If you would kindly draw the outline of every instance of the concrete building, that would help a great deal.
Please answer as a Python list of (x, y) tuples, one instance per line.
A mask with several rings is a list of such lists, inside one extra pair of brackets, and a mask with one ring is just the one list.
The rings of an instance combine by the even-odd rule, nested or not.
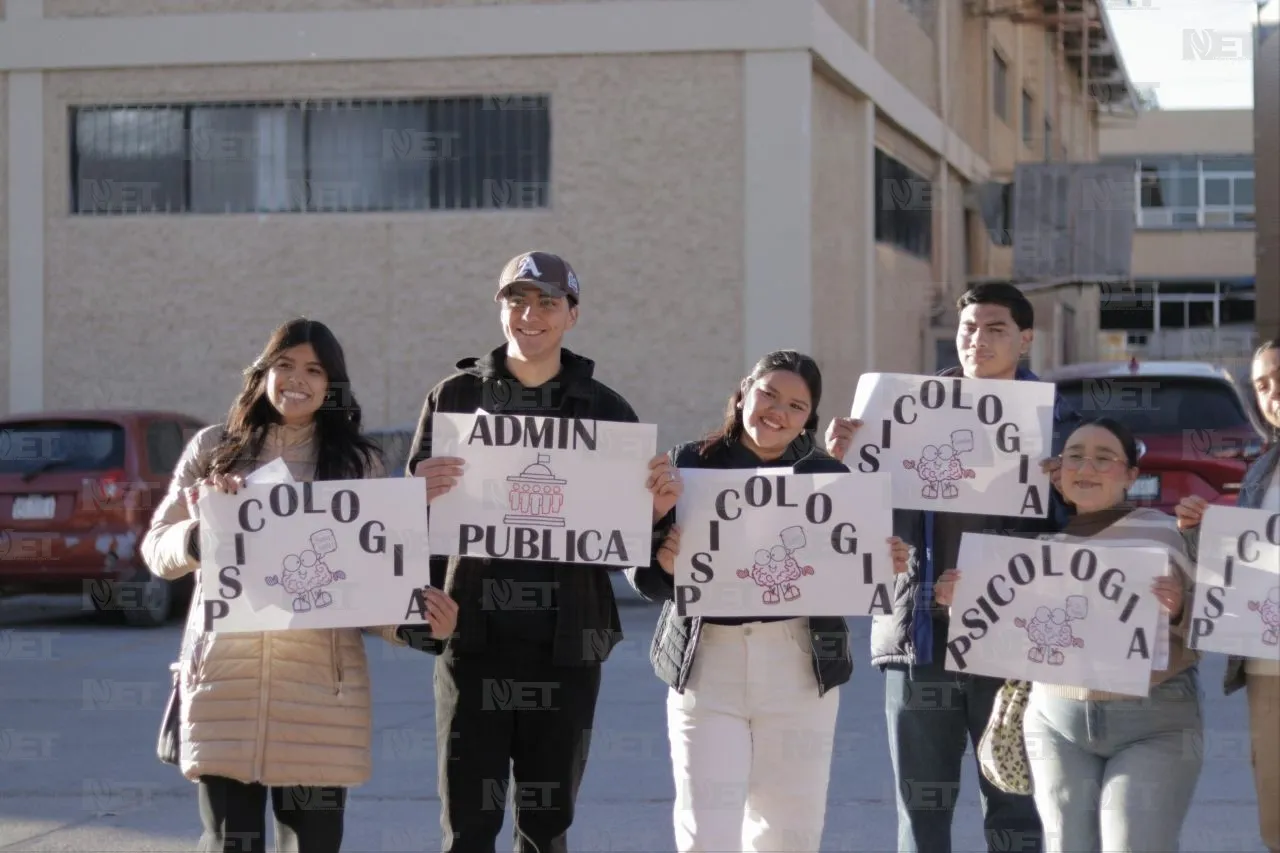
[(1260, 340), (1280, 338), (1280, 23), (1260, 24), (1257, 30), (1254, 76), (1255, 151), (1262, 154), (1257, 160), (1257, 283), (1257, 326)]
[[(356, 389), (372, 426), (412, 421), (426, 391), (460, 357), (485, 351), (501, 341), (491, 291), (505, 259), (532, 246), (562, 252), (575, 265), (585, 291), (580, 324), (567, 341), (672, 441), (709, 428), (745, 367), (772, 347), (813, 351), (829, 378), (824, 418), (846, 408), (862, 371), (928, 371), (954, 357), (954, 298), (970, 280), (1009, 275), (1009, 232), (982, 220), (974, 193), (992, 181), (1008, 180), (1017, 162), (1096, 158), (1098, 105), (1135, 102), (1098, 0), (581, 0), (0, 0), (0, 244), (1, 405), (13, 412), (72, 406), (167, 406), (213, 420), (224, 414), (246, 365), (275, 324), (298, 312), (331, 322), (347, 349)], [(1069, 289), (1038, 292), (1037, 367), (1091, 354), (1096, 298)]]
[(1135, 198), (1136, 226), (1133, 248), (1131, 284), (1105, 290), (1100, 323), (1104, 357), (1210, 360), (1235, 360), (1249, 357), (1257, 338), (1255, 222), (1254, 129), (1252, 110), (1158, 111), (1145, 112), (1136, 120), (1107, 119), (1102, 123), (1101, 144), (1103, 159), (1133, 164), (1139, 188)]

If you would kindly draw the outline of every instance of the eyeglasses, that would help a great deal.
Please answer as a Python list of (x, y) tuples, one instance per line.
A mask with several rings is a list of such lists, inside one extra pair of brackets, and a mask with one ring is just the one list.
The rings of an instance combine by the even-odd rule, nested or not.
[(1118, 465), (1123, 466), (1123, 461), (1112, 457), (1091, 457), (1076, 453), (1063, 454), (1062, 463), (1064, 467), (1074, 471), (1080, 471), (1086, 462), (1090, 462), (1097, 473), (1106, 473), (1112, 470)]

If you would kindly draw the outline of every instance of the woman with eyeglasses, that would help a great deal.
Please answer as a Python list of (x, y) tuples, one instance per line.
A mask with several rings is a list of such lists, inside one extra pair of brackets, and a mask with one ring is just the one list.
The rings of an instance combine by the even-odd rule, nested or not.
[[(1120, 423), (1104, 417), (1078, 426), (1066, 441), (1055, 486), (1075, 511), (1062, 533), (1043, 536), (1044, 540), (1108, 548), (1131, 547), (1162, 550), (1169, 554), (1169, 573), (1155, 580), (1149, 590), (1169, 616), (1170, 631), (1167, 669), (1153, 669), (1148, 696), (1141, 698), (1080, 687), (1037, 682), (1033, 685), (1023, 722), (1037, 809), (1044, 825), (1045, 853), (1100, 853), (1104, 851), (1174, 851), (1204, 762), (1198, 745), (1203, 733), (1197, 654), (1184, 644), (1192, 582), (1188, 549), (1172, 515), (1128, 503), (1126, 493), (1138, 475), (1138, 448), (1133, 435)], [(936, 595), (939, 602), (950, 606), (958, 573), (952, 570), (940, 577)]]
[[(1224, 693), (1231, 694), (1243, 687), (1246, 692), (1251, 734), (1251, 762), (1254, 773), (1262, 839), (1270, 853), (1280, 853), (1280, 694), (1280, 658), (1247, 658), (1230, 656), (1224, 682)], [(1280, 512), (1280, 350), (1280, 338), (1263, 342), (1255, 353), (1250, 370), (1258, 408), (1269, 429), (1268, 449), (1252, 463), (1244, 477), (1237, 501), (1237, 507)], [(1175, 508), (1179, 526), (1184, 530), (1194, 551), (1207, 501), (1198, 497), (1186, 497)]]

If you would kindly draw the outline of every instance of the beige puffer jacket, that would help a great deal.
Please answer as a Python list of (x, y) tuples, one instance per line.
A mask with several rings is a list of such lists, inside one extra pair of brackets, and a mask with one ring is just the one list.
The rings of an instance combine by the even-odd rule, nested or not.
[[(368, 667), (361, 629), (303, 630), (255, 633), (203, 633), (200, 623), (202, 608), (197, 574), (196, 597), (183, 638), (181, 672), (182, 713), (181, 770), (189, 780), (208, 774), (272, 786), (301, 785), (351, 787), (367, 782), (371, 774), (372, 711)], [(168, 494), (156, 511), (142, 546), (143, 559), (154, 574), (170, 580), (198, 570), (200, 564), (188, 556), (187, 539), (197, 522), (191, 518), (181, 490), (200, 481), (221, 434), (221, 425), (204, 429), (191, 440), (178, 463)], [(312, 480), (314, 475), (314, 427), (272, 426), (257, 463), (243, 466), (242, 475), (282, 456), (295, 480)], [(395, 645), (405, 645), (395, 634), (395, 625), (370, 629)]]

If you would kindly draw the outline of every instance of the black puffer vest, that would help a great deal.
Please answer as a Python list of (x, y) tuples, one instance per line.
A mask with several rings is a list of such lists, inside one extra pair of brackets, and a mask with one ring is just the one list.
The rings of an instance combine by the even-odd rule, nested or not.
[[(703, 622), (700, 617), (680, 617), (675, 605), (673, 580), (654, 560), (649, 566), (627, 569), (627, 577), (639, 594), (647, 600), (664, 604), (651, 644), (650, 659), (657, 676), (678, 692), (683, 693), (691, 671)], [(738, 444), (717, 444), (705, 455), (700, 454), (701, 443), (688, 443), (673, 448), (668, 455), (675, 467), (721, 469), (767, 467), (792, 467), (797, 474), (826, 473), (846, 473), (848, 468), (816, 447), (810, 434), (802, 434), (778, 460), (766, 464)], [(813, 655), (813, 666), (818, 692), (822, 695), (849, 680), (853, 667), (847, 622), (841, 617), (809, 617), (808, 622)], [(655, 525), (653, 554), (665, 538), (675, 519), (674, 509)]]

